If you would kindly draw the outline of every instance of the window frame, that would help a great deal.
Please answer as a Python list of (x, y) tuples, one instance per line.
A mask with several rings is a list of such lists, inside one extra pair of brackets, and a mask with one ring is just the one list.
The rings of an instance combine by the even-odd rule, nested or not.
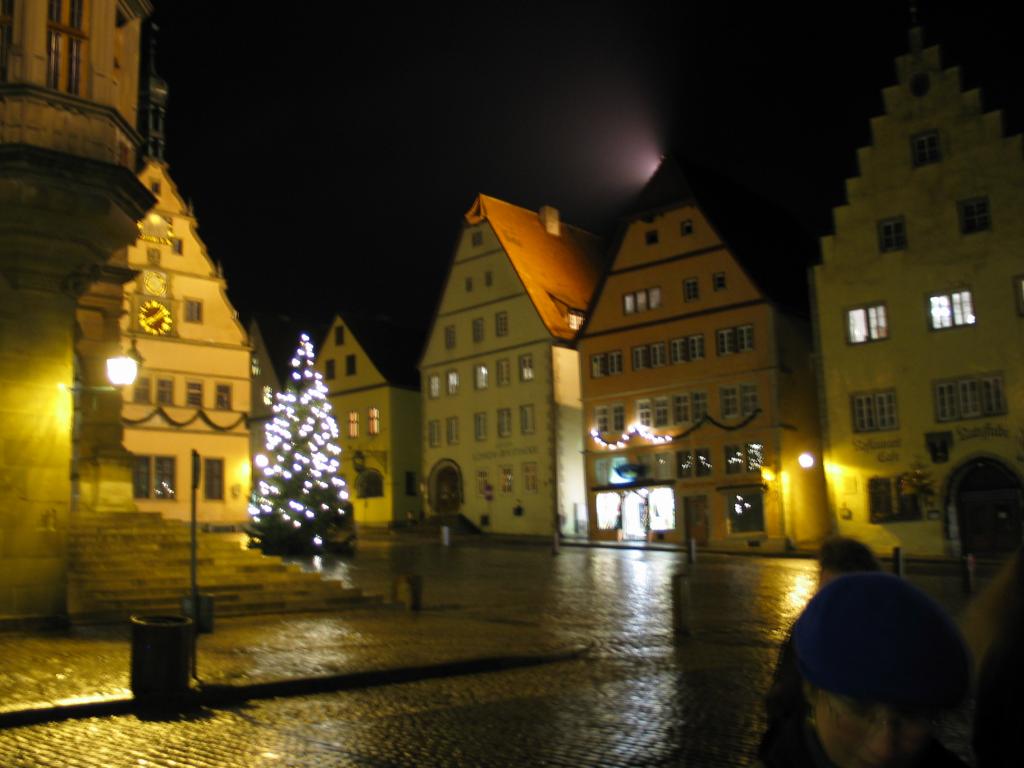
[(510, 407), (506, 407), (497, 409), (497, 433), (498, 437), (510, 437), (512, 434), (512, 412)]
[(908, 246), (908, 240), (906, 230), (906, 223), (903, 215), (878, 220), (877, 227), (878, 248), (880, 253), (886, 253), (906, 250)]
[(440, 446), (440, 419), (428, 420), (428, 447), (434, 448)]
[(191, 407), (203, 408), (204, 400), (204, 389), (202, 380), (186, 380), (185, 405)]
[(522, 404), (519, 409), (520, 421), (520, 434), (526, 435), (535, 433), (535, 410), (533, 404)]
[(877, 432), (895, 431), (899, 429), (899, 415), (897, 393), (895, 388), (874, 390), (850, 393), (851, 424), (852, 432), (858, 434)]
[(474, 437), (477, 442), (485, 441), (487, 438), (487, 426), (486, 419), (487, 415), (486, 411), (474, 412)]
[(535, 377), (533, 362), (533, 357), (532, 353), (519, 354), (519, 378), (520, 382), (526, 382), (533, 381)]
[(458, 416), (449, 416), (446, 419), (445, 431), (446, 429), (446, 443), (449, 445), (459, 445), (459, 433)]
[(379, 435), (381, 431), (381, 411), (379, 407), (372, 406), (368, 409), (367, 430), (367, 434), (371, 436)]
[(349, 410), (347, 417), (347, 434), (349, 438), (359, 438), (359, 414), (358, 410)]
[(623, 373), (623, 356), (621, 350), (612, 350), (607, 353), (608, 357), (608, 375), (618, 375)]
[(444, 327), (444, 343), (445, 349), (454, 349), (456, 345), (456, 330), (454, 325), (448, 325)]
[(509, 331), (509, 322), (508, 313), (505, 311), (500, 311), (495, 314), (495, 333), (496, 337), (503, 337), (508, 335)]
[(495, 364), (495, 374), (496, 384), (498, 387), (509, 386), (511, 383), (511, 367), (509, 358), (498, 358)]
[[(958, 220), (960, 225), (960, 233), (964, 235), (975, 234), (979, 232), (990, 231), (992, 227), (992, 215), (990, 202), (987, 195), (962, 199), (957, 201)], [(984, 210), (980, 212), (976, 209), (981, 205)]]
[(174, 405), (174, 378), (157, 377), (156, 382), (155, 398), (158, 405)]
[[(844, 311), (846, 339), (848, 345), (858, 345), (888, 340), (889, 336), (888, 331), (887, 306), (886, 302), (877, 302), (852, 307)], [(859, 314), (863, 320), (863, 338), (856, 338), (854, 333), (853, 320)]]
[(610, 421), (609, 420), (609, 408), (606, 404), (594, 407), (594, 422), (595, 428), (599, 434), (601, 434), (609, 432)]
[(471, 325), (472, 333), (472, 339), (474, 343), (481, 343), (484, 339), (484, 317), (473, 318)]
[(203, 304), (202, 300), (185, 298), (184, 301), (183, 321), (187, 323), (196, 324), (203, 324)]
[[(942, 157), (940, 138), (938, 130), (929, 130), (912, 135), (910, 139), (912, 167), (916, 168), (940, 162)], [(926, 141), (930, 139), (935, 140), (930, 144)]]
[(474, 366), (474, 387), (477, 391), (488, 389), (489, 385), (489, 371), (486, 364), (480, 363)]
[(427, 388), (428, 394), (428, 399), (438, 399), (440, 396), (440, 382), (441, 378), (439, 374), (434, 373), (429, 375)]
[(446, 392), (447, 396), (458, 396), (460, 385), (460, 378), (457, 369), (450, 369), (446, 371)]
[(215, 383), (215, 409), (228, 411), (232, 410), (233, 400), (233, 386), (229, 383)]
[(687, 303), (699, 300), (699, 279), (696, 277), (691, 277), (683, 279), (683, 294), (684, 302)]
[(204, 500), (209, 501), (224, 501), (224, 468), (225, 462), (223, 458), (211, 457), (203, 457), (203, 478)]
[[(973, 293), (969, 287), (957, 290), (942, 292), (934, 292), (927, 295), (926, 300), (928, 325), (929, 331), (947, 331), (958, 328), (969, 327), (977, 324), (977, 316), (974, 311)], [(945, 314), (940, 317), (948, 317), (948, 325), (936, 324), (937, 316), (936, 299), (942, 299), (946, 300)], [(964, 297), (966, 297), (968, 307), (964, 307)], [(959, 314), (960, 322), (956, 321)]]

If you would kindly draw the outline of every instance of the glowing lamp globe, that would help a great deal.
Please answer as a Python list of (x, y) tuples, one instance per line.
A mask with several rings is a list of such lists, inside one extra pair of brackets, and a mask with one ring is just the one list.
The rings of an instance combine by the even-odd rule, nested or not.
[(127, 355), (122, 355), (106, 359), (106, 365), (107, 379), (115, 386), (123, 386), (133, 384), (137, 376), (138, 370), (138, 362), (133, 358)]
[(813, 455), (806, 452), (799, 455), (798, 460), (799, 465), (804, 469), (808, 469), (814, 466), (815, 461)]

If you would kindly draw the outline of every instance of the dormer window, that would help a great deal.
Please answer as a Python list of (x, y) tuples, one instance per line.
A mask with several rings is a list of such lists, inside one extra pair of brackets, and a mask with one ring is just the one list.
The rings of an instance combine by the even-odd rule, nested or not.
[(579, 330), (582, 326), (586, 317), (583, 312), (576, 310), (569, 310), (568, 315), (568, 323), (571, 330)]

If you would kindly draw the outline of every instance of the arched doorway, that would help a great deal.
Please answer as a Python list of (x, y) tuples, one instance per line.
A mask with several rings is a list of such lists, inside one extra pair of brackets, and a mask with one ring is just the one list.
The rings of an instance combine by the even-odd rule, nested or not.
[(959, 469), (954, 478), (954, 491), (962, 552), (983, 555), (1013, 552), (1024, 540), (1024, 512), (1022, 508), (1021, 483), (1015, 473), (997, 460), (983, 458), (972, 460)]
[(430, 475), (430, 503), (433, 513), (439, 515), (457, 514), (462, 506), (463, 494), (461, 472), (457, 464), (449, 460), (443, 460), (434, 466)]

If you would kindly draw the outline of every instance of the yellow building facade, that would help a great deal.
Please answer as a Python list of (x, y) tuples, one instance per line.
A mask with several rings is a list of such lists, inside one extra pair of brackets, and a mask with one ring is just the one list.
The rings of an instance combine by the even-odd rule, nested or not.
[[(76, 475), (76, 407), (84, 388), (104, 386), (102, 363), (76, 357), (78, 298), (101, 275), (111, 255), (134, 239), (136, 221), (152, 204), (152, 197), (133, 175), (141, 138), (135, 126), (139, 86), (139, 44), (141, 25), (153, 8), (147, 0), (96, 0), (57, 4), (36, 0), (0, 2), (0, 385), (6, 395), (0, 408), (0, 617), (53, 617), (65, 613), (69, 533), (74, 510), (72, 477)], [(116, 323), (108, 328), (101, 320), (89, 329), (114, 335), (96, 339), (92, 350), (105, 356), (117, 349)], [(116, 428), (116, 392), (95, 392), (96, 413), (109, 413)], [(91, 456), (99, 456), (98, 446), (91, 445)]]
[[(817, 541), (825, 534), (824, 487), (820, 466), (800, 467), (800, 454), (821, 459), (808, 321), (786, 311), (764, 291), (741, 259), (769, 261), (776, 255), (768, 250), (738, 253), (708, 216), (707, 207), (670, 160), (665, 162), (648, 186), (637, 213), (626, 222), (610, 266), (579, 338), (590, 538), (677, 541), (692, 538), (699, 544), (720, 547), (778, 549)], [(730, 206), (728, 198), (715, 203)]]
[(317, 353), (316, 369), (323, 375), (339, 430), (339, 444), (342, 448), (341, 472), (346, 481), (357, 527), (385, 528), (421, 518), (422, 508), (419, 486), (421, 457), (419, 440), (421, 407), (413, 353), (403, 342), (400, 329), (382, 328), (380, 320), (374, 322), (376, 334), (363, 327), (358, 336), (351, 323), (336, 315)]
[(825, 412), (826, 459), (830, 504), (840, 530), (884, 551), (898, 545), (908, 552), (939, 555), (995, 554), (1019, 547), (1022, 539), (1022, 482), (1024, 471), (1024, 307), (1024, 223), (1019, 214), (1024, 202), (1024, 171), (1021, 136), (1004, 137), (1000, 113), (983, 113), (979, 91), (962, 91), (958, 68), (942, 69), (938, 47), (923, 48), (920, 28), (910, 34), (910, 53), (896, 59), (897, 83), (882, 90), (886, 113), (871, 119), (873, 144), (857, 151), (860, 176), (847, 180), (847, 203), (834, 210), (835, 233), (822, 239), (822, 262), (812, 273)]
[(572, 343), (601, 272), (601, 247), (595, 236), (561, 222), (557, 211), (547, 207), (536, 213), (481, 194), (467, 214), (420, 364), (423, 411), (423, 472), (430, 515), (462, 515), (485, 532), (540, 535), (575, 534), (585, 527), (578, 356)]
[(138, 274), (125, 287), (125, 313), (121, 321), (125, 345), (135, 343), (143, 359), (136, 382), (125, 394), (122, 415), (125, 447), (134, 455), (133, 495), (140, 511), (159, 511), (169, 518), (188, 519), (190, 515), (191, 454), (194, 449), (201, 457), (201, 479), (197, 495), (197, 517), (202, 523), (244, 524), (251, 478), (247, 417), (250, 407), (251, 352), (247, 336), (228, 297), (226, 281), (198, 235), (196, 219), (179, 194), (164, 164), (151, 159), (138, 176), (158, 201), (139, 224), (139, 238), (128, 249), (128, 264)]

